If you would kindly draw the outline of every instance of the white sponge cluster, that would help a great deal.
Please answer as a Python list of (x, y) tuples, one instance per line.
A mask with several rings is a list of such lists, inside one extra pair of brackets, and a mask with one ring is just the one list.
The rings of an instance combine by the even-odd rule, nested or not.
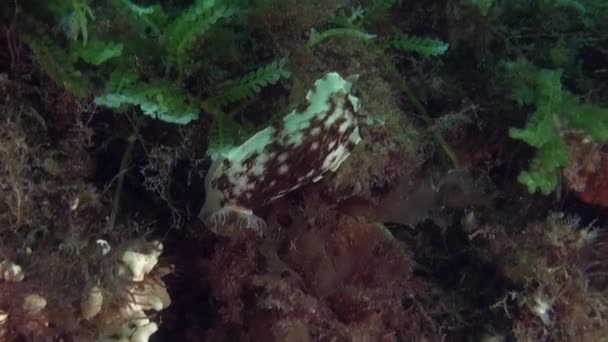
[[(47, 299), (36, 293), (30, 293), (25, 296), (21, 304), (21, 314), (24, 318), (28, 318), (31, 324), (27, 324), (24, 328), (34, 331), (41, 327), (48, 327), (48, 321), (45, 310), (47, 306)], [(25, 274), (21, 266), (9, 260), (4, 260), (0, 262), (0, 282), (13, 283), (23, 282)], [(7, 325), (10, 315), (10, 311), (0, 310), (0, 340), (7, 332)]]
[(0, 262), (0, 279), (9, 282), (21, 282), (24, 278), (24, 273), (22, 267), (19, 265), (7, 260), (5, 260)]
[[(104, 341), (137, 342), (147, 342), (152, 334), (158, 330), (158, 325), (148, 316), (154, 312), (158, 312), (168, 307), (172, 302), (161, 278), (171, 272), (171, 268), (158, 266), (159, 258), (163, 251), (162, 243), (153, 241), (128, 248), (117, 256), (118, 264), (115, 283), (120, 286), (105, 287), (101, 284), (92, 284), (85, 292), (80, 302), (80, 315), (83, 326), (94, 327), (100, 336), (95, 336), (95, 340)], [(35, 335), (44, 331), (49, 325), (49, 306), (53, 304), (39, 293), (28, 293), (23, 299), (18, 317), (27, 319), (22, 328), (30, 331)], [(0, 283), (16, 283), (24, 280), (25, 274), (21, 266), (8, 260), (2, 260), (0, 264)], [(0, 342), (9, 331), (8, 326), (12, 313), (8, 311), (0, 310)], [(103, 240), (98, 240), (102, 257), (116, 257), (109, 253), (111, 249), (109, 243)], [(79, 336), (79, 339), (89, 340), (90, 336)], [(86, 328), (87, 334), (91, 332)]]
[(0, 338), (1, 338), (7, 334), (7, 327), (6, 327), (8, 320), (9, 315), (7, 311), (1, 310), (0, 311)]
[(151, 272), (158, 262), (158, 259), (162, 252), (164, 246), (159, 242), (154, 242), (151, 251), (143, 252), (128, 250), (123, 253), (121, 260), (123, 264), (121, 268), (119, 268), (119, 275), (124, 276), (135, 282), (141, 282), (147, 274)]
[(128, 249), (121, 254), (117, 275), (125, 280), (125, 287), (120, 296), (124, 300), (120, 303), (106, 303), (105, 296), (102, 288), (98, 286), (91, 287), (80, 303), (81, 315), (86, 320), (98, 322), (103, 327), (104, 335), (102, 341), (140, 342), (147, 342), (152, 334), (158, 330), (158, 325), (149, 318), (148, 312), (158, 312), (166, 308), (172, 303), (161, 277), (171, 272), (168, 268), (157, 267), (159, 257), (164, 249), (162, 243), (156, 241), (140, 248)]

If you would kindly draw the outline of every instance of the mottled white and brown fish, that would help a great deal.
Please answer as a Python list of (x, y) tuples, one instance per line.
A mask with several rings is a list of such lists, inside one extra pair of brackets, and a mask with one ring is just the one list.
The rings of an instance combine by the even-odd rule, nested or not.
[(237, 219), (240, 225), (252, 228), (258, 228), (264, 224), (263, 220), (254, 215), (253, 210), (262, 206), (306, 184), (319, 181), (326, 173), (336, 171), (341, 164), (361, 140), (356, 113), (361, 109), (358, 98), (351, 94), (352, 84), (357, 77), (343, 78), (333, 71), (315, 82), (314, 88), (306, 94), (307, 106), (300, 110), (296, 109), (284, 117), (283, 120), (258, 132), (243, 144), (221, 154), (213, 163), (206, 177), (206, 200), (199, 217), (209, 225), (223, 225), (228, 220)]

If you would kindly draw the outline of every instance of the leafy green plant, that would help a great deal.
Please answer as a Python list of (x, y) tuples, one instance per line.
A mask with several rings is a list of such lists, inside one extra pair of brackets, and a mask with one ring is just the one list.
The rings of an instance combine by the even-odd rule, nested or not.
[(188, 52), (196, 43), (199, 39), (203, 36), (216, 24), (222, 20), (228, 20), (236, 14), (236, 9), (224, 6), (221, 1), (211, 0), (197, 0), (192, 6), (184, 11), (176, 18), (172, 22), (166, 29), (162, 39), (168, 53), (182, 71), (188, 57)]
[[(280, 79), (289, 77), (290, 73), (284, 68), (287, 62), (286, 57), (261, 67), (254, 71), (237, 80), (229, 81), (219, 86), (217, 93), (221, 94), (209, 100), (210, 105), (215, 108), (221, 108), (233, 102), (249, 98), (260, 92), (267, 85), (274, 84)], [(208, 153), (213, 156), (229, 148), (237, 145), (241, 143), (256, 132), (261, 127), (250, 122), (238, 122), (230, 115), (224, 114), (216, 117), (211, 125)], [(267, 121), (272, 121), (272, 117)]]
[[(385, 21), (389, 10), (401, 2), (394, 0), (380, 0), (372, 2), (366, 7), (359, 6), (351, 8), (351, 14), (347, 15), (343, 11), (339, 11), (332, 21), (337, 27), (324, 30), (319, 32), (313, 29), (310, 33), (307, 45), (312, 46), (331, 37), (338, 36), (346, 36), (364, 40), (373, 40), (377, 35), (367, 32), (366, 28), (376, 22), (383, 20)], [(423, 37), (413, 36), (403, 33), (393, 28), (394, 33), (392, 37), (383, 39), (379, 47), (382, 49), (391, 48), (403, 51), (411, 52), (415, 52), (425, 57), (443, 55), (447, 50), (450, 45), (442, 40)]]
[(85, 45), (86, 46), (76, 48), (74, 52), (81, 58), (86, 62), (93, 65), (98, 66), (104, 63), (113, 58), (121, 56), (123, 49), (124, 45), (121, 43), (107, 42), (99, 40), (94, 40)]
[(71, 0), (71, 11), (63, 16), (58, 24), (58, 28), (63, 31), (68, 39), (75, 42), (81, 37), (83, 46), (86, 46), (88, 41), (88, 19), (94, 19), (93, 12), (85, 0)]
[[(132, 106), (138, 107), (143, 114), (171, 123), (186, 124), (197, 118), (202, 109), (221, 116), (221, 106), (253, 97), (261, 88), (288, 76), (285, 60), (276, 61), (250, 74), (239, 76), (254, 65), (261, 62), (247, 57), (252, 44), (228, 45), (234, 50), (226, 50), (224, 41), (253, 39), (248, 36), (246, 22), (239, 22), (239, 14), (249, 8), (238, 8), (238, 1), (196, 0), (184, 8), (165, 9), (160, 2), (140, 5), (128, 0), (110, 0), (93, 7), (85, 0), (59, 0), (51, 2), (41, 2), (37, 0), (23, 0), (15, 21), (20, 34), (28, 44), (45, 72), (59, 84), (79, 96), (93, 96), (97, 105), (119, 110)], [(223, 62), (236, 54), (246, 61), (237, 67)], [(205, 50), (215, 50), (212, 55), (196, 48), (205, 44)], [(223, 35), (216, 35), (221, 27)], [(200, 65), (211, 66), (201, 69)]]
[(27, 42), (32, 52), (37, 58), (37, 62), (48, 76), (61, 86), (69, 90), (78, 96), (85, 96), (89, 93), (90, 82), (87, 76), (77, 69), (75, 65), (77, 58), (75, 55), (55, 44), (51, 38), (44, 34), (35, 35), (27, 33), (22, 35), (22, 39)]
[(354, 28), (332, 28), (334, 29), (329, 29), (322, 32), (318, 32), (314, 30), (310, 32), (309, 39), (307, 45), (309, 46), (313, 46), (322, 41), (335, 36), (347, 36), (360, 39), (366, 40), (370, 40), (375, 38), (376, 36)]
[(260, 92), (262, 88), (276, 83), (282, 78), (287, 78), (291, 75), (285, 68), (287, 62), (287, 58), (282, 58), (257, 69), (239, 79), (226, 82), (220, 85), (216, 91), (218, 95), (209, 100), (214, 106), (221, 107), (239, 100), (250, 98)]
[(463, 0), (463, 3), (466, 4), (476, 7), (479, 11), (479, 13), (483, 16), (487, 16), (490, 10), (494, 4), (494, 0)]
[(162, 80), (157, 81), (133, 82), (125, 85), (123, 91), (112, 91), (96, 97), (94, 102), (98, 105), (119, 109), (127, 105), (131, 105), (138, 106), (145, 115), (167, 122), (179, 124), (186, 124), (198, 117), (199, 108), (195, 99), (182, 92), (171, 84)]
[(536, 152), (527, 170), (521, 172), (518, 179), (532, 193), (539, 191), (544, 194), (550, 194), (558, 184), (560, 168), (568, 164), (568, 146), (562, 135), (568, 129), (583, 130), (592, 139), (602, 142), (608, 141), (608, 109), (588, 103), (580, 102), (577, 97), (563, 88), (561, 82), (562, 70), (538, 69), (524, 60), (517, 61), (505, 63), (505, 68), (512, 87), (512, 98), (522, 106), (532, 106), (536, 109), (530, 116), (524, 128), (511, 128), (508, 133), (512, 138), (520, 140), (535, 148)]
[(242, 143), (256, 132), (258, 127), (250, 123), (240, 123), (228, 116), (224, 115), (223, 116), (219, 116), (213, 121), (210, 132), (209, 145), (207, 152), (213, 159), (222, 152), (227, 150)]
[(450, 44), (437, 39), (425, 38), (413, 36), (401, 33), (397, 33), (396, 36), (388, 41), (390, 46), (399, 50), (411, 52), (415, 52), (425, 57), (443, 55), (447, 50)]
[(366, 6), (364, 7), (363, 14), (361, 17), (361, 21), (365, 24), (369, 24), (379, 22), (386, 22), (389, 15), (389, 11), (396, 5), (400, 5), (405, 1), (401, 0), (371, 0), (366, 2)]

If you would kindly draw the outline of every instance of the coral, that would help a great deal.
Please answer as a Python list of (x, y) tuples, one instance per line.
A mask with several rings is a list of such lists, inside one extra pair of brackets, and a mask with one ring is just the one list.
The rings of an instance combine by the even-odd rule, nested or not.
[[(410, 284), (412, 264), (399, 242), (381, 225), (370, 222), (364, 218), (341, 215), (325, 206), (313, 188), (305, 193), (304, 213), (292, 208), (268, 218), (270, 239), (258, 242), (238, 237), (230, 242), (219, 241), (209, 260), (205, 262), (204, 275), (219, 306), (220, 319), (207, 333), (206, 338), (221, 339), (230, 336), (241, 339), (278, 341), (288, 338), (308, 340), (333, 339), (353, 340), (362, 336), (372, 340), (384, 339), (391, 340), (406, 339), (421, 335), (434, 336), (431, 328), (416, 309), (405, 307), (402, 300), (405, 296), (415, 296), (417, 290)], [(281, 198), (276, 205), (284, 207), (286, 200)], [(286, 226), (279, 226), (279, 222), (285, 222)], [(225, 328), (230, 326), (234, 327), (229, 331)]]
[(530, 224), (523, 230), (510, 230), (500, 226), (491, 228), (495, 235), (490, 241), (490, 249), (498, 258), (499, 269), (514, 285), (495, 306), (495, 310), (504, 310), (503, 314), (512, 319), (512, 333), (517, 341), (535, 340), (557, 340), (561, 341), (598, 340), (607, 334), (605, 322), (608, 312), (606, 304), (606, 289), (600, 280), (602, 276), (596, 265), (604, 259), (599, 256), (605, 237), (595, 226), (581, 226), (578, 219), (559, 213), (553, 213), (544, 221)]
[[(255, 341), (468, 341), (601, 341), (605, 339), (607, 310), (605, 145), (608, 139), (605, 31), (608, 9), (603, 0), (473, 0), (412, 2), (396, 0), (327, 1), (323, 0), (110, 0), (0, 1), (0, 340), (149, 341), (232, 340)], [(548, 215), (557, 209), (567, 214)]]
[[(3, 340), (28, 339), (49, 339), (61, 335), (68, 335), (89, 340), (96, 339), (110, 323), (97, 320), (112, 312), (107, 308), (125, 306), (135, 297), (140, 301), (140, 308), (132, 307), (131, 312), (138, 315), (149, 309), (160, 310), (168, 305), (168, 296), (157, 269), (145, 276), (136, 269), (137, 277), (144, 280), (135, 287), (128, 278), (118, 278), (118, 253), (125, 252), (128, 239), (135, 238), (134, 230), (107, 232), (101, 240), (107, 203), (92, 184), (85, 181), (92, 176), (95, 165), (88, 150), (92, 142), (91, 128), (84, 121), (90, 108), (74, 97), (56, 88), (45, 78), (38, 75), (45, 90), (41, 93), (21, 80), (8, 80), (1, 84), (7, 95), (0, 100), (3, 115), (0, 133), (0, 190), (2, 196), (0, 203), (0, 246), (3, 256), (0, 266), (0, 306), (4, 318), (0, 329)], [(147, 274), (154, 266), (149, 263), (141, 271)], [(82, 302), (83, 293), (95, 294)], [(147, 325), (147, 330), (142, 332), (142, 337), (152, 332)], [(119, 315), (113, 318), (116, 325)], [(138, 255), (134, 251), (126, 255)], [(86, 292), (96, 288), (100, 291)]]
[(162, 245), (157, 240), (139, 248), (128, 249), (123, 252), (118, 270), (118, 277), (123, 277), (126, 281), (121, 289), (111, 289), (116, 292), (110, 296), (109, 300), (104, 299), (104, 288), (93, 286), (81, 302), (81, 313), (91, 324), (96, 325), (104, 338), (111, 338), (126, 339), (133, 342), (146, 342), (152, 334), (158, 330), (158, 324), (151, 320), (150, 313), (154, 311), (158, 312), (168, 307), (171, 303), (166, 287), (161, 278), (170, 272), (170, 268), (164, 267), (157, 267), (158, 258), (162, 250)]
[[(53, 306), (58, 305), (65, 305), (67, 298), (57, 297), (49, 288), (41, 288), (40, 291), (47, 294), (29, 293), (23, 297), (21, 306), (14, 307), (4, 314), (10, 325), (2, 327), (6, 334), (13, 329), (36, 336), (43, 336), (51, 334), (50, 325), (60, 327), (69, 323), (61, 320), (72, 319), (78, 320), (82, 317), (85, 321), (76, 329), (72, 327), (71, 335), (77, 338), (90, 339), (123, 339), (136, 342), (147, 341), (149, 336), (157, 330), (157, 323), (151, 321), (148, 315), (150, 311), (161, 311), (170, 305), (170, 300), (163, 282), (160, 278), (168, 273), (167, 267), (156, 267), (155, 263), (146, 269), (141, 279), (133, 280), (124, 275), (122, 280), (117, 279), (111, 280), (122, 285), (118, 289), (105, 283), (91, 287), (83, 296), (79, 302), (79, 310), (70, 309), (79, 313), (79, 317), (58, 316), (64, 308)], [(31, 284), (37, 272), (31, 272), (22, 279), (26, 284)], [(127, 249), (124, 254), (141, 253)], [(121, 267), (130, 267), (130, 260), (125, 264), (120, 264)], [(156, 252), (153, 247), (150, 257), (154, 258)], [(103, 256), (111, 259), (116, 256)]]
[(567, 137), (570, 164), (564, 168), (562, 172), (566, 186), (579, 198), (583, 201), (590, 204), (604, 207), (608, 207), (608, 156), (606, 152), (607, 144), (600, 144), (590, 139), (583, 134), (570, 133)]

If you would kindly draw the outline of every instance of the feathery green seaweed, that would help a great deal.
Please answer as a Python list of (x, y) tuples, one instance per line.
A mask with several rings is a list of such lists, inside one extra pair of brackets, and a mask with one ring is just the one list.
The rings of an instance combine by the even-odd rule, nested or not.
[(587, 103), (581, 103), (576, 96), (563, 89), (561, 81), (563, 70), (537, 69), (522, 59), (505, 65), (513, 77), (512, 92), (513, 97), (521, 105), (533, 105), (536, 109), (530, 116), (524, 128), (511, 128), (508, 133), (511, 137), (525, 142), (536, 149), (535, 154), (528, 169), (521, 172), (518, 179), (532, 193), (539, 191), (544, 194), (550, 194), (556, 187), (559, 180), (561, 168), (568, 165), (568, 146), (563, 136), (566, 130), (571, 129), (583, 130), (593, 139), (600, 142), (608, 142), (608, 109)]

